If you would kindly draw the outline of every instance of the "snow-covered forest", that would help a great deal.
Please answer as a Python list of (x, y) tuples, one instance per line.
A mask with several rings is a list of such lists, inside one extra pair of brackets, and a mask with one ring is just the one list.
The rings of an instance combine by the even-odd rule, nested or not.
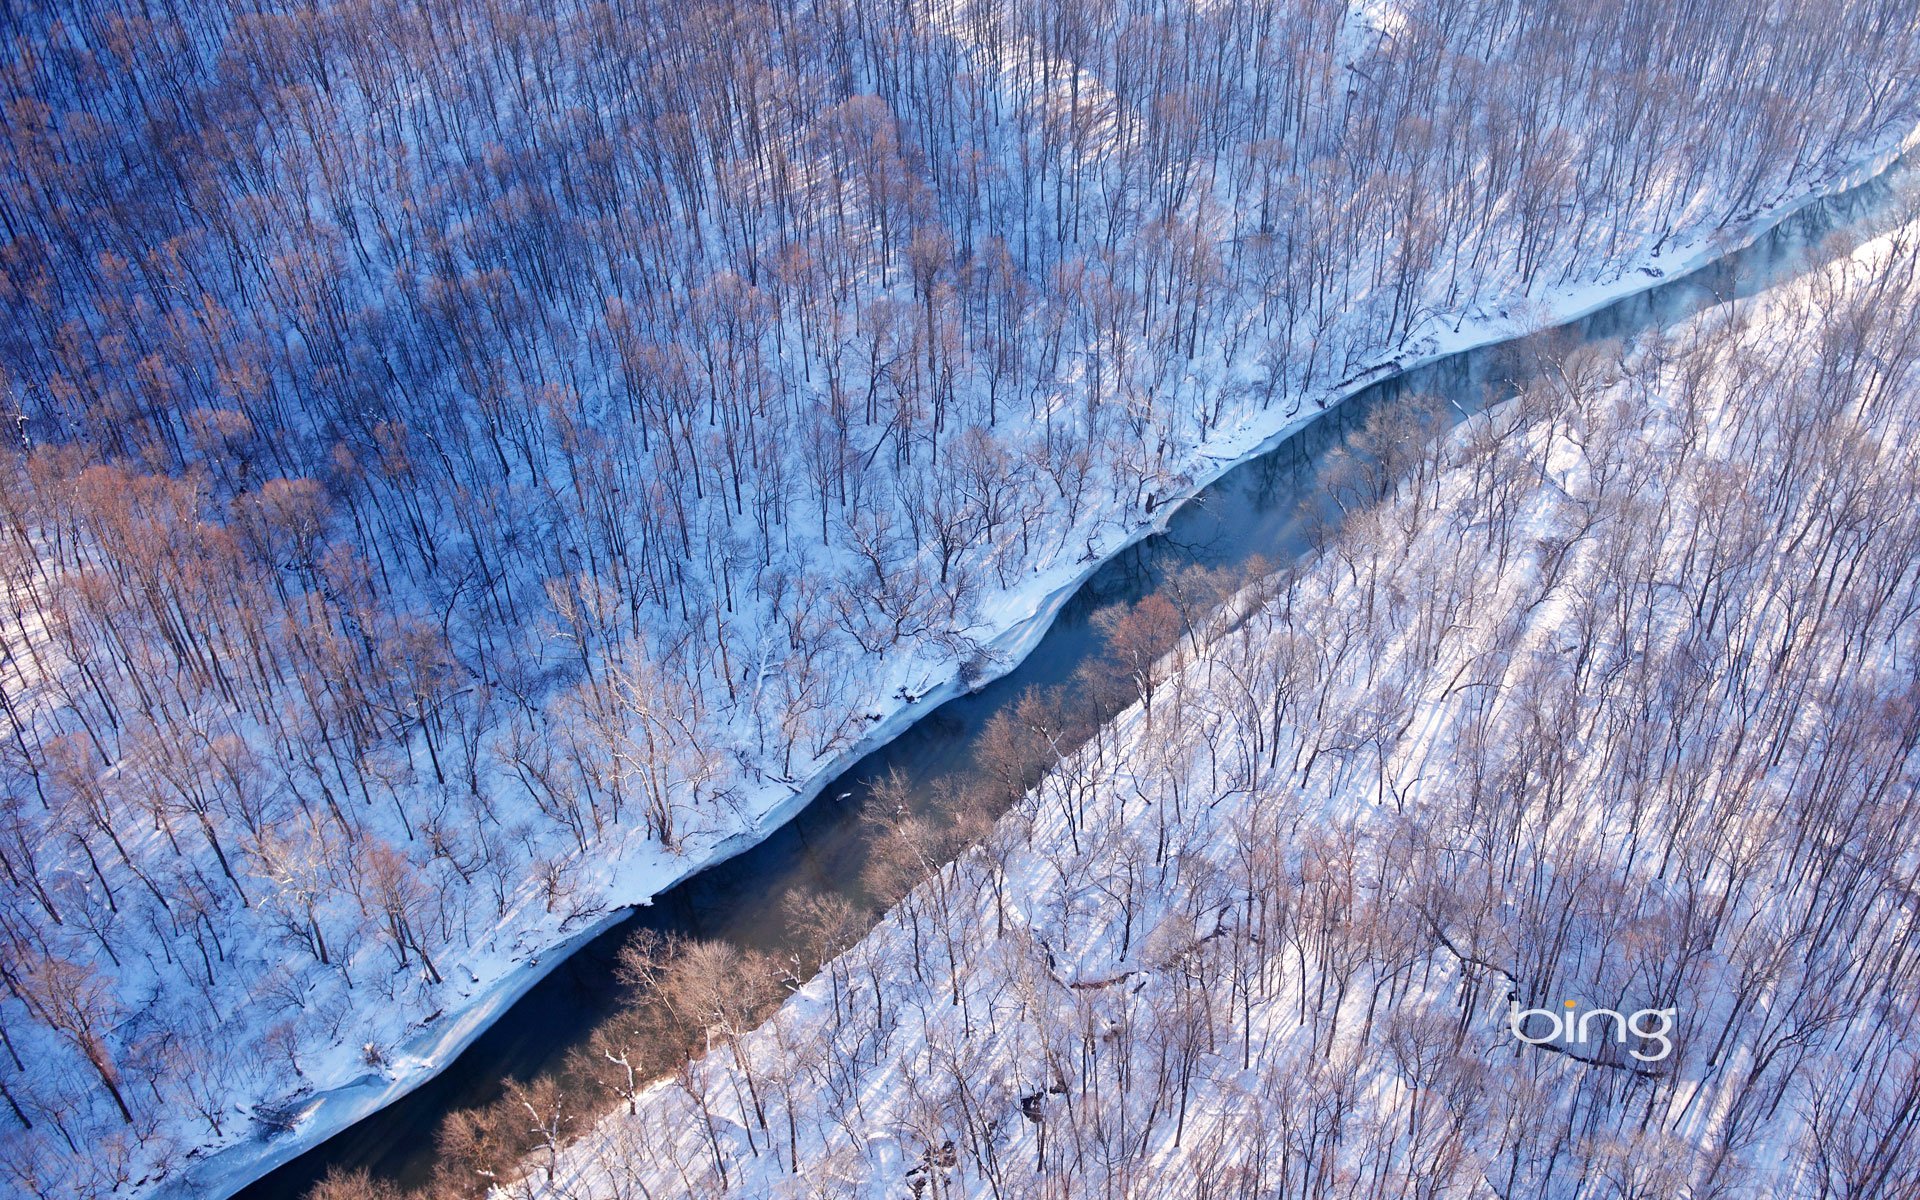
[[(523, 1177), (500, 1195), (612, 1200), (676, 1196), (1332, 1198), (1886, 1198), (1920, 1195), (1920, 804), (1920, 222), (1787, 290), (1660, 334), (1550, 357), (1537, 385), (1443, 437), (1378, 421), (1331, 484), (1345, 523), (1308, 564), (1260, 582), (1169, 645), (1132, 710), (1063, 760), (972, 848), (942, 869), (887, 872), (913, 890), (755, 1031), (736, 1024), (741, 958), (711, 944), (659, 947), (631, 956), (665, 1006), (693, 1005), (712, 1050), (691, 1067), (629, 1099), (601, 1061), (614, 1112), (592, 1128), (551, 1089), (517, 1096)], [(1670, 1012), (1618, 1036), (1607, 1018), (1580, 1040), (1511, 1036), (1512, 1006)], [(1046, 756), (1049, 707), (1036, 700), (990, 760), (1013, 767)], [(378, 1193), (341, 1179), (322, 1194), (347, 1200)], [(585, 1133), (562, 1150), (545, 1130)]]
[[(177, 1175), (191, 1154), (250, 1138), (292, 1099), (399, 1066), (394, 1049), (613, 905), (640, 900), (792, 802), (920, 695), (996, 672), (1020, 621), (1216, 467), (1383, 364), (1531, 326), (1743, 239), (1777, 210), (1877, 163), (1920, 122), (1920, 20), (1909, 0), (1708, 0), (1682, 5), (1456, 0), (1421, 3), (684, 3), (496, 0), (197, 3), (8, 3), (0, 153), (0, 590), (0, 1190), (41, 1198), (127, 1195)], [(1315, 619), (1358, 619), (1346, 594)]]

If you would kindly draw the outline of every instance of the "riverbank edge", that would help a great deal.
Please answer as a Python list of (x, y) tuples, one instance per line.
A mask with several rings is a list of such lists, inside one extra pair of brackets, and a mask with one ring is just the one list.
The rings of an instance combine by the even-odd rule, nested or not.
[[(1300, 395), (1291, 411), (1267, 410), (1197, 449), (1185, 490), (1101, 541), (1092, 556), (1024, 581), (1000, 602), (1014, 616), (986, 642), (984, 669), (971, 686), (980, 687), (1014, 670), (1041, 640), (1066, 602), (1108, 561), (1163, 529), (1179, 509), (1235, 468), (1273, 451), (1317, 417), (1372, 386), (1453, 356), (1509, 343), (1580, 321), (1602, 309), (1686, 277), (1747, 249), (1805, 210), (1873, 183), (1920, 146), (1920, 125), (1857, 162), (1752, 215), (1730, 230), (1711, 230), (1668, 253), (1638, 256), (1624, 263), (1613, 280), (1559, 290), (1525, 306), (1533, 319), (1509, 316), (1462, 320), (1458, 328), (1422, 340), (1416, 352), (1382, 353), (1380, 361), (1310, 399)], [(753, 847), (816, 800), (831, 782), (941, 705), (968, 690), (956, 669), (920, 696), (895, 703), (859, 740), (796, 785), (767, 781), (766, 805), (746, 828), (717, 840), (709, 849), (624, 895), (617, 886), (606, 898), (609, 908), (589, 923), (555, 937), (395, 1050), (387, 1074), (369, 1073), (304, 1098), (296, 1127), (283, 1134), (233, 1143), (209, 1151), (173, 1177), (132, 1193), (153, 1200), (223, 1200), (423, 1085), (453, 1064), (467, 1047), (575, 950), (656, 897), (703, 871)], [(1016, 607), (1029, 589), (1041, 593), (1024, 615)]]

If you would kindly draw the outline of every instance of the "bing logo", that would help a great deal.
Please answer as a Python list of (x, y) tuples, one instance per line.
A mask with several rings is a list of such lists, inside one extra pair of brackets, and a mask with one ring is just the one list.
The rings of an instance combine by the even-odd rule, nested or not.
[[(1671, 1037), (1676, 1009), (1641, 1009), (1629, 1015), (1610, 1009), (1593, 1009), (1577, 1014), (1578, 1001), (1564, 1000), (1565, 1012), (1539, 1008), (1522, 1009), (1518, 1000), (1511, 1001), (1509, 1023), (1514, 1038), (1531, 1045), (1573, 1046), (1588, 1044), (1597, 1037), (1604, 1039), (1611, 1028), (1613, 1042), (1626, 1043), (1631, 1035), (1639, 1040), (1639, 1045), (1629, 1048), (1628, 1053), (1641, 1062), (1659, 1062), (1670, 1056), (1673, 1048)], [(1528, 1033), (1529, 1021), (1545, 1020), (1546, 1033)], [(1644, 1052), (1647, 1043), (1657, 1043), (1657, 1052)]]

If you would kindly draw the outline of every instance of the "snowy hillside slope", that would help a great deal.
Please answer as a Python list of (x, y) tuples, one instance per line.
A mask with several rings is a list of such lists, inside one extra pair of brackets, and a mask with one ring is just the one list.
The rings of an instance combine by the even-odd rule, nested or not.
[[(257, 1167), (428, 1075), (565, 944), (788, 815), (831, 773), (950, 691), (1015, 660), (1072, 582), (1214, 473), (1371, 372), (1455, 345), (1538, 326), (1735, 245), (1783, 212), (1882, 164), (1913, 130), (1920, 51), (1908, 5), (1783, 6), (1756, 40), (1718, 8), (1650, 13), (1633, 47), (1607, 18), (1528, 5), (1131, 7), (1070, 22), (1067, 8), (971, 3), (893, 17), (864, 6), (425, 6), (355, 1), (324, 6), (82, 7), (30, 14), (6, 87), (3, 380), (19, 440), (0, 461), (5, 697), (0, 1081), (12, 1110), (0, 1166), (20, 1192), (61, 1197), (204, 1183), (186, 1167), (216, 1146)], [(304, 1122), (261, 1152), (262, 1124)]]
[[(1056, 768), (976, 849), (937, 872), (759, 1028), (653, 1089), (505, 1194), (587, 1198), (728, 1194), (762, 1196), (1906, 1197), (1920, 1187), (1915, 1125), (1920, 746), (1920, 222), (1871, 241), (1819, 274), (1632, 345), (1580, 349), (1526, 392), (1429, 444), (1414, 427), (1375, 431), (1386, 472), (1355, 459), (1346, 527), (1312, 563), (1259, 587), (1164, 664), (1152, 701)], [(1598, 1019), (1555, 1041), (1544, 1022), (1564, 1010)]]

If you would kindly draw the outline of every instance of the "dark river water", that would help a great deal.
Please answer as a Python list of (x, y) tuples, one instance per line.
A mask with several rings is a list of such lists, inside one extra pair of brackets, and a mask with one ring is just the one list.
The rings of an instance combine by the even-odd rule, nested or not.
[(1101, 605), (1144, 598), (1183, 566), (1237, 567), (1257, 555), (1279, 568), (1309, 552), (1308, 528), (1334, 518), (1320, 480), (1330, 449), (1346, 446), (1372, 413), (1423, 393), (1444, 399), (1453, 422), (1513, 394), (1547, 354), (1671, 325), (1716, 304), (1752, 294), (1833, 258), (1887, 227), (1903, 207), (1915, 161), (1912, 155), (1872, 182), (1804, 209), (1745, 250), (1546, 333), (1445, 358), (1368, 387), (1320, 415), (1269, 452), (1230, 471), (1177, 510), (1164, 529), (1104, 563), (1062, 607), (1043, 639), (1011, 672), (976, 692), (947, 701), (829, 783), (817, 800), (752, 848), (692, 876), (584, 945), (510, 1008), (443, 1072), (403, 1098), (293, 1159), (237, 1193), (246, 1200), (295, 1200), (334, 1167), (365, 1170), (405, 1186), (425, 1183), (434, 1165), (434, 1134), (446, 1113), (494, 1101), (508, 1077), (524, 1080), (556, 1067), (623, 999), (613, 968), (619, 947), (642, 927), (784, 952), (783, 897), (795, 887), (848, 894), (857, 901), (871, 831), (861, 818), (875, 781), (897, 769), (925, 796), (936, 781), (970, 772), (974, 742), (988, 720), (1031, 689), (1064, 683), (1101, 645), (1088, 616)]

